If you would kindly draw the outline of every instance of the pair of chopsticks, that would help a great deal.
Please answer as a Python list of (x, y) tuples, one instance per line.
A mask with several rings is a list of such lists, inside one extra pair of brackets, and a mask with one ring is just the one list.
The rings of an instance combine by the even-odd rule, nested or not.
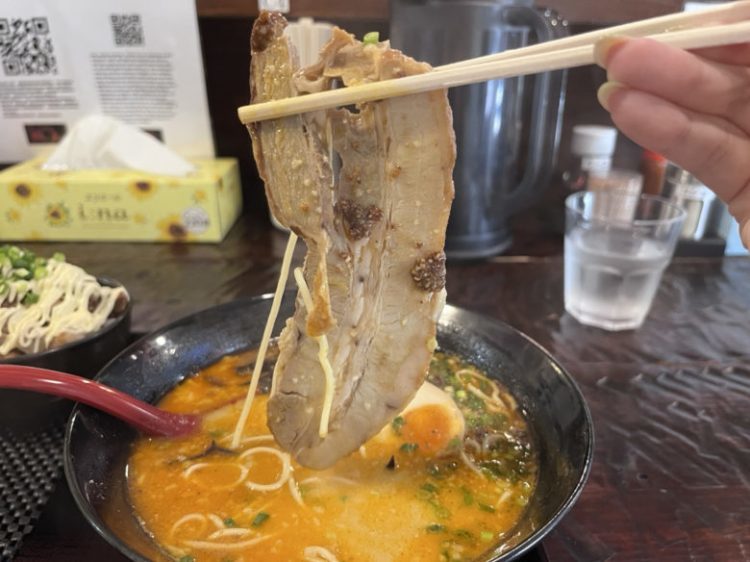
[(669, 15), (605, 29), (475, 58), (438, 67), (427, 73), (278, 100), (243, 106), (238, 109), (238, 116), (244, 124), (302, 113), (442, 89), (515, 76), (520, 76), (587, 65), (594, 63), (594, 46), (600, 39), (610, 36), (649, 37), (665, 44), (684, 49), (694, 49), (750, 42), (750, 0), (743, 0), (707, 10)]

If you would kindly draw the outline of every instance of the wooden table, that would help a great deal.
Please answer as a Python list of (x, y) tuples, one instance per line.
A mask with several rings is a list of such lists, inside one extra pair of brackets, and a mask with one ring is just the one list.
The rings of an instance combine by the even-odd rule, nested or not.
[[(550, 561), (567, 560), (708, 560), (737, 561), (750, 559), (750, 259), (676, 259), (668, 269), (652, 311), (644, 326), (636, 332), (610, 333), (581, 326), (563, 311), (561, 257), (503, 257), (480, 263), (449, 263), (449, 302), (502, 320), (530, 335), (560, 359), (580, 385), (592, 410), (596, 431), (596, 452), (592, 475), (577, 505), (543, 543)], [(135, 303), (132, 329), (143, 334), (183, 315), (243, 296), (273, 291), (286, 236), (247, 221), (237, 226), (223, 244), (212, 246), (181, 246), (97, 244), (33, 245), (42, 255), (58, 249), (91, 272), (120, 279), (130, 290)], [(122, 559), (85, 524), (61, 482), (37, 527), (27, 538), (17, 560), (93, 561)]]

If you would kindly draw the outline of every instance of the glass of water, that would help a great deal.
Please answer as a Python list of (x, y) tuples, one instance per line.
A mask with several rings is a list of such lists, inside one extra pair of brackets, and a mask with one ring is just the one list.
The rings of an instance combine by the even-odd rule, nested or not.
[(638, 195), (621, 191), (586, 191), (573, 194), (566, 199), (565, 269), (565, 309), (581, 323), (613, 331), (638, 328), (643, 322), (650, 308), (662, 275), (672, 256), (685, 216), (685, 210), (664, 199), (647, 195)]

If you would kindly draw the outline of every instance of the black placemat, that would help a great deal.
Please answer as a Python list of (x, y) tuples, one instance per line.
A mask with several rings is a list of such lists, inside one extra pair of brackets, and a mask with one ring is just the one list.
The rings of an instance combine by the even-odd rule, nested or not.
[(61, 425), (39, 431), (21, 433), (5, 428), (0, 430), (0, 561), (11, 561), (20, 547), (25, 536), (32, 530), (57, 482), (62, 473), (63, 441), (64, 428)]

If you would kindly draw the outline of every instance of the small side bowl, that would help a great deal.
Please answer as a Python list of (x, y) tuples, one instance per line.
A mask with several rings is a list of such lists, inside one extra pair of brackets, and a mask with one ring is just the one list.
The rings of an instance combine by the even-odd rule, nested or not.
[[(22, 355), (10, 358), (0, 359), (0, 365), (9, 364), (31, 366), (56, 370), (81, 376), (91, 378), (111, 359), (129, 344), (132, 301), (129, 297), (126, 308), (121, 315), (107, 322), (103, 328), (82, 338), (44, 352)], [(63, 423), (72, 408), (73, 403), (67, 400), (32, 392), (7, 389), (0, 389), (0, 425), (16, 430), (33, 430), (48, 426), (53, 423)], [(102, 286), (119, 287), (123, 285), (112, 279), (102, 277), (97, 279)]]

